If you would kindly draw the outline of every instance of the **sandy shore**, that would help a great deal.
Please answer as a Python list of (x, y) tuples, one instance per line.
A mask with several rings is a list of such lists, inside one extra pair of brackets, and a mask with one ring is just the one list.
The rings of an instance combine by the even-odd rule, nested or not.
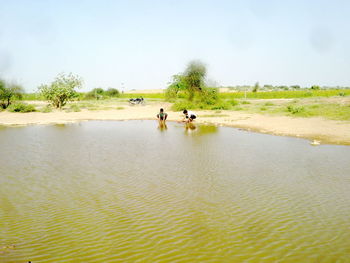
[[(222, 111), (219, 115), (212, 111), (196, 111), (199, 117), (196, 121), (198, 123), (210, 123), (219, 125), (235, 127), (258, 132), (286, 136), (291, 136), (305, 138), (312, 140), (317, 140), (323, 143), (350, 145), (350, 122), (328, 120), (320, 118), (294, 118), (283, 116), (274, 116), (244, 113), (235, 111)], [(32, 113), (20, 113), (0, 112), (0, 125), (18, 125), (41, 124), (52, 124), (73, 122), (91, 120), (131, 120), (146, 119), (153, 120), (161, 107), (165, 108), (169, 115), (169, 121), (176, 121), (180, 120), (182, 116), (180, 112), (173, 112), (169, 110), (171, 104), (165, 103), (155, 103), (144, 106), (133, 106), (123, 105), (124, 108), (119, 110), (99, 110), (93, 111), (83, 110), (79, 112), (74, 112), (56, 111), (49, 113), (34, 112)]]

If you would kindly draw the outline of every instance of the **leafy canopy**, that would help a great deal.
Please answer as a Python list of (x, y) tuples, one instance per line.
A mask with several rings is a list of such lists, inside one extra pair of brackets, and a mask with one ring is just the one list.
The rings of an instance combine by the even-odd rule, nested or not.
[(18, 98), (20, 99), (22, 97), (23, 89), (20, 85), (14, 84), (8, 84), (4, 81), (0, 79), (0, 107), (4, 109), (6, 109), (12, 102), (13, 98), (17, 97)]
[(184, 80), (186, 84), (188, 93), (189, 93), (189, 100), (193, 100), (195, 93), (201, 91), (203, 86), (204, 86), (204, 81), (207, 72), (206, 67), (202, 62), (198, 61), (193, 61), (188, 64), (188, 65), (184, 73)]
[(79, 76), (73, 75), (71, 72), (67, 75), (61, 72), (56, 78), (50, 85), (42, 85), (39, 87), (39, 91), (45, 99), (46, 99), (55, 107), (60, 109), (69, 101), (73, 99), (78, 96), (76, 88), (82, 88), (82, 80)]

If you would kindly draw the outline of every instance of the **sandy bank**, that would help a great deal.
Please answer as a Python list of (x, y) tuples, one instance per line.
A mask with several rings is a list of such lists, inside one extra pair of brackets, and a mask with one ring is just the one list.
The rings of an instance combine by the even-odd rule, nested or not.
[[(350, 145), (350, 122), (326, 120), (321, 118), (294, 118), (283, 116), (272, 116), (256, 114), (251, 114), (234, 111), (223, 111), (219, 115), (212, 111), (196, 111), (200, 117), (195, 121), (198, 123), (212, 123), (218, 125), (230, 126), (264, 133), (287, 136), (292, 136), (306, 138), (312, 140), (318, 140), (324, 143)], [(170, 107), (170, 104), (164, 103), (157, 103), (144, 106), (123, 106), (125, 109), (115, 110), (101, 110), (93, 111), (83, 110), (80, 112), (74, 112), (56, 111), (49, 113), (42, 113), (38, 112), (28, 113), (20, 113), (0, 112), (0, 125), (17, 125), (40, 124), (48, 124), (65, 123), (90, 120), (126, 120), (149, 119), (154, 119), (160, 107), (164, 107), (169, 114), (169, 121), (175, 121), (180, 120), (182, 116), (180, 112), (173, 112), (166, 109)]]

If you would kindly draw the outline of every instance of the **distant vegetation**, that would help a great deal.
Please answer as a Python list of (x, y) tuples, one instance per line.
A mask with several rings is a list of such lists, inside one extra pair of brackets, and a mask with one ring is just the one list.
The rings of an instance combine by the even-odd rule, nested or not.
[[(51, 84), (39, 86), (38, 93), (24, 94), (22, 87), (0, 80), (0, 110), (6, 109), (12, 112), (27, 112), (36, 111), (35, 105), (40, 112), (50, 112), (55, 108), (63, 109), (67, 112), (78, 112), (82, 110), (95, 110), (124, 109), (124, 104), (118, 104), (121, 102), (127, 104), (128, 99), (142, 97), (150, 101), (164, 101), (172, 102), (172, 110), (179, 111), (186, 109), (214, 110), (218, 112), (225, 110), (243, 111), (253, 113), (282, 115), (303, 117), (318, 116), (338, 120), (350, 120), (350, 107), (348, 98), (342, 98), (350, 95), (350, 87), (327, 87), (316, 85), (308, 87), (302, 87), (298, 85), (286, 86), (261, 85), (257, 82), (251, 86), (220, 87), (226, 91), (221, 93), (219, 88), (210, 86), (218, 83), (206, 80), (207, 68), (201, 61), (191, 61), (181, 73), (174, 75), (165, 92), (153, 93), (122, 93), (114, 88), (95, 88), (88, 92), (78, 92), (77, 89), (81, 87), (83, 82), (81, 78), (72, 74), (65, 75), (61, 73)], [(47, 100), (50, 104), (44, 106), (21, 103), (20, 100)], [(326, 100), (327, 97), (338, 97), (338, 99)], [(70, 101), (74, 102), (65, 106)], [(263, 98), (265, 101), (258, 100)]]
[(89, 92), (85, 93), (82, 98), (87, 100), (92, 99), (101, 100), (99, 99), (113, 98), (120, 97), (120, 91), (114, 88), (110, 88), (106, 90), (105, 90), (102, 88), (95, 88)]
[(322, 89), (306, 89), (308, 90), (302, 89), (304, 90), (278, 90), (274, 91), (248, 92), (239, 91), (237, 92), (230, 92), (220, 93), (220, 98), (230, 99), (234, 98), (237, 99), (241, 99), (245, 98), (252, 99), (273, 99), (294, 98), (298, 98), (321, 97), (342, 96), (346, 96), (350, 95), (350, 89), (330, 89), (326, 90)]

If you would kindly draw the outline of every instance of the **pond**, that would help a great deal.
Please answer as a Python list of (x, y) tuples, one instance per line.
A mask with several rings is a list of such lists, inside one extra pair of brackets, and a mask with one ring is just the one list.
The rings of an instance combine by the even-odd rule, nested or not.
[(186, 130), (182, 124), (168, 123), (167, 129), (159, 129), (154, 121), (92, 121), (75, 124), (0, 128), (0, 262), (124, 262), (336, 262), (350, 262), (350, 147), (328, 145), (312, 146), (304, 139), (274, 136), (247, 132), (232, 128), (209, 126), (199, 126)]

